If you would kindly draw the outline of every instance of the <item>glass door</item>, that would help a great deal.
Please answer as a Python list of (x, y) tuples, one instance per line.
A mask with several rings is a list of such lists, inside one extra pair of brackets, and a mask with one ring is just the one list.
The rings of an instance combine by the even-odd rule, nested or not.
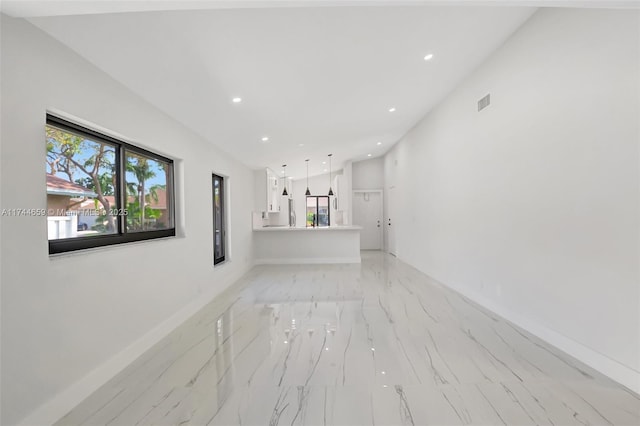
[(328, 227), (330, 225), (329, 221), (330, 217), (330, 202), (328, 196), (317, 196), (318, 203), (317, 212), (318, 210), (317, 217), (317, 221), (316, 226), (324, 227)]
[(329, 196), (307, 196), (306, 201), (306, 227), (326, 227), (330, 226), (330, 203)]

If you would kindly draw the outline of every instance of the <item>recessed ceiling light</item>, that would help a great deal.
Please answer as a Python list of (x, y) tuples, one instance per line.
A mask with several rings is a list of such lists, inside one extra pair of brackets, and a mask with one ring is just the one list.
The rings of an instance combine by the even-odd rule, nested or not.
[(382, 145), (382, 142), (377, 142), (378, 147), (379, 146)]
[(366, 157), (370, 157), (373, 155), (370, 153), (366, 155), (368, 156)]
[(392, 107), (387, 111), (391, 112), (395, 112), (396, 110), (396, 108), (394, 107)]
[(432, 59), (434, 55), (432, 54), (427, 54), (424, 58), (425, 61), (428, 61)]
[(327, 169), (324, 169), (324, 172), (327, 172)]
[(322, 164), (325, 165), (326, 163), (326, 161), (323, 161)]
[(303, 147), (304, 145), (305, 144), (301, 143), (297, 145), (300, 147)]
[(261, 138), (262, 142), (266, 142), (269, 141), (269, 137), (265, 136)]
[(238, 103), (242, 102), (242, 98), (238, 97), (234, 97), (232, 100), (233, 103)]

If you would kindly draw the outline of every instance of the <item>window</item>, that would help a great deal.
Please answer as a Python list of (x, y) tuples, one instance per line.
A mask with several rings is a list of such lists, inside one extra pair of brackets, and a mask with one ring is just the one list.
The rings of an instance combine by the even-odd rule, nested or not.
[(126, 165), (125, 184), (127, 191), (127, 205), (126, 226), (127, 232), (139, 232), (162, 229), (172, 228), (172, 215), (168, 209), (167, 184), (170, 174), (171, 162), (139, 153), (125, 148), (126, 156)]
[(173, 207), (173, 162), (169, 159), (51, 115), (47, 115), (46, 136), (46, 178), (48, 238), (50, 254), (175, 235)]
[(224, 192), (224, 178), (220, 176), (213, 174), (213, 216), (214, 234), (213, 238), (214, 242), (214, 265), (221, 263), (225, 260), (225, 240), (226, 238), (224, 206), (225, 197)]
[(306, 227), (323, 227), (330, 226), (330, 221), (329, 196), (306, 196)]

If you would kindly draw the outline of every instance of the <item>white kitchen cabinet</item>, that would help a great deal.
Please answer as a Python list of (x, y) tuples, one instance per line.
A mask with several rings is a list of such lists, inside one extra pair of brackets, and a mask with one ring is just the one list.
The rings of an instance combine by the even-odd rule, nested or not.
[(266, 187), (266, 212), (280, 212), (280, 195), (281, 197), (280, 189), (279, 178), (275, 172), (267, 167), (266, 172), (267, 179), (266, 180), (267, 189)]
[(346, 209), (346, 200), (345, 198), (347, 195), (345, 191), (344, 179), (344, 175), (336, 175), (334, 179), (333, 186), (334, 195), (333, 206), (336, 211), (341, 211)]

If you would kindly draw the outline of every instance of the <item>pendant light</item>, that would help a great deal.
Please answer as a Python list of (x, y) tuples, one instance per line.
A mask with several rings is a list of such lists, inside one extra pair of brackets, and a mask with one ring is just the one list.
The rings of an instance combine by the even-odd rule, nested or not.
[(332, 154), (328, 154), (330, 166), (329, 164), (329, 180), (330, 186), (328, 194), (329, 196), (333, 196), (334, 194), (331, 187), (331, 160)]
[(286, 178), (286, 164), (282, 166), (283, 168), (283, 183), (284, 189), (282, 195), (284, 196), (288, 196), (288, 194), (286, 186), (287, 183)]
[(305, 160), (306, 164), (306, 168), (307, 176), (306, 175), (307, 182), (307, 186), (305, 194), (306, 196), (310, 196), (311, 194), (309, 187), (308, 176), (308, 165), (309, 159), (307, 159)]

